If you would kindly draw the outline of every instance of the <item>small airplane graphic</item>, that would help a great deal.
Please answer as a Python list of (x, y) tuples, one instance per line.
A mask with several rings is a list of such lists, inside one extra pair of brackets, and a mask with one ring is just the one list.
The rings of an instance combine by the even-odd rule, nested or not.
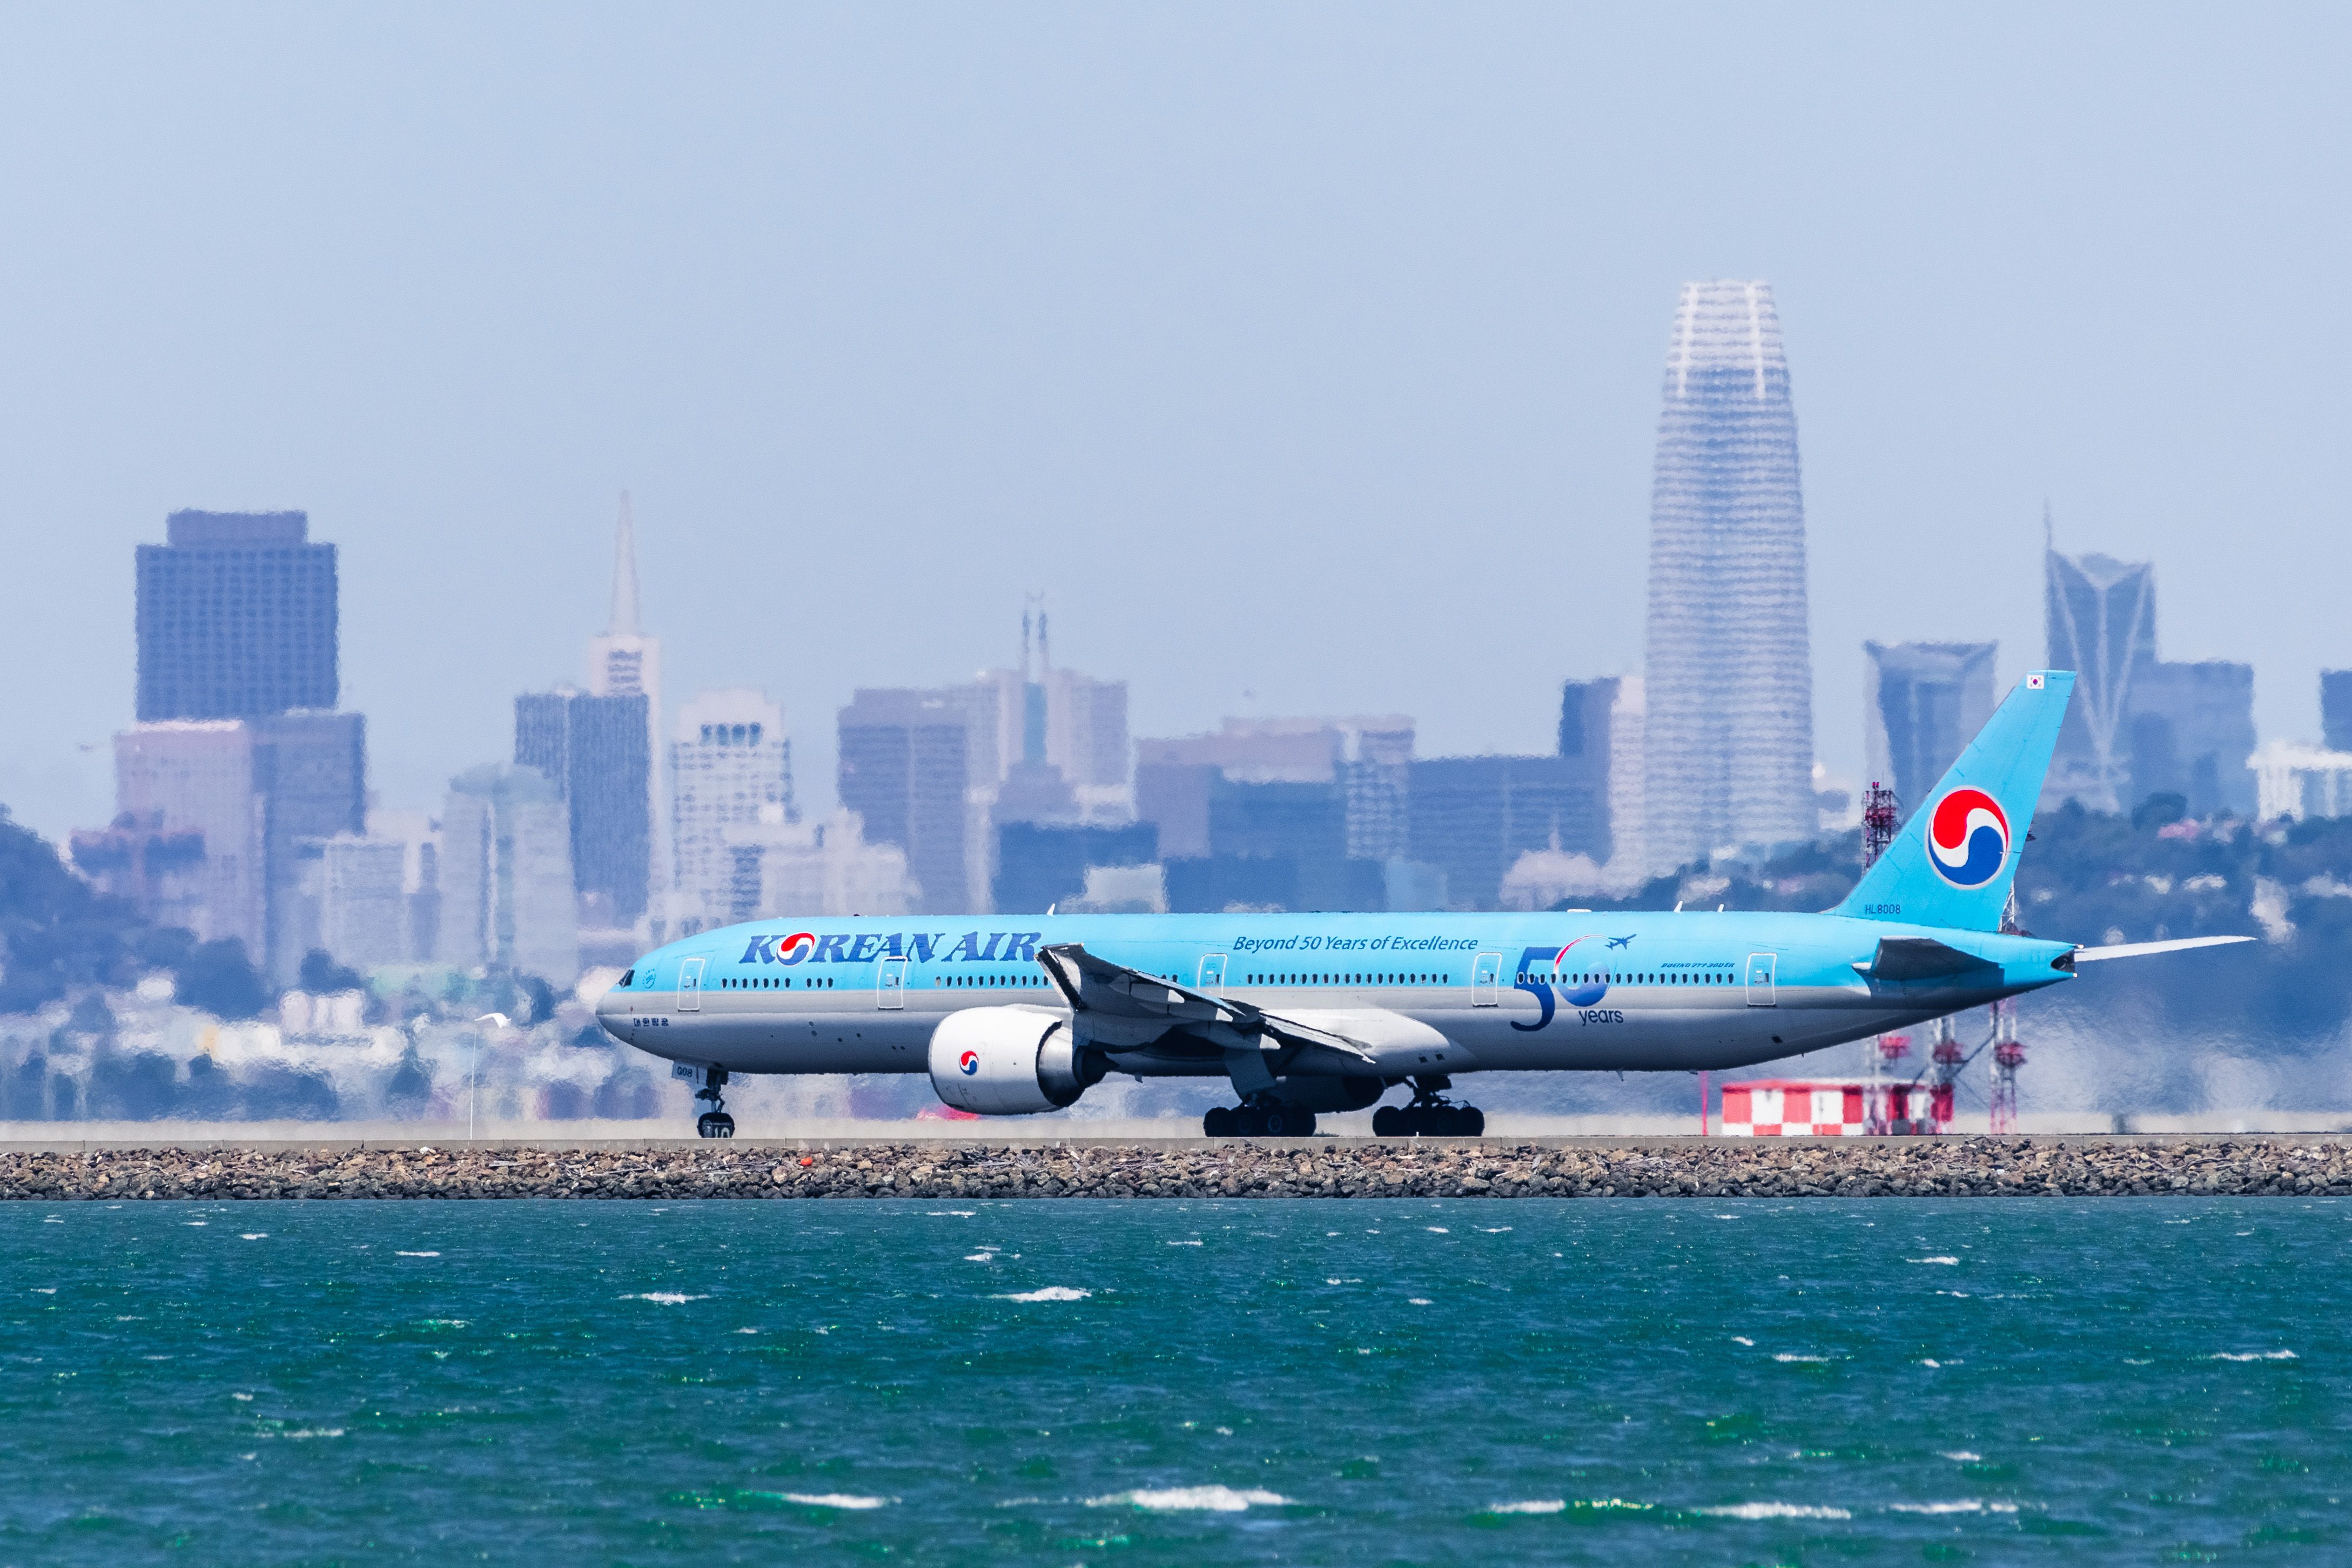
[(1625, 948), (1634, 938), (1634, 934), (1624, 936), (1606, 939), (1606, 948), (1611, 949)]

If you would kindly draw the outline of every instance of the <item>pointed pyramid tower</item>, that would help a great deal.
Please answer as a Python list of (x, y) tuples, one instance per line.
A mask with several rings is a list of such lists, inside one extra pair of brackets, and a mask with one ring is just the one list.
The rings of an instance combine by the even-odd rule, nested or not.
[(587, 690), (593, 695), (645, 695), (647, 704), (649, 810), (651, 851), (648, 911), (658, 940), (667, 924), (674, 882), (667, 781), (668, 759), (662, 722), (662, 670), (660, 641), (642, 634), (638, 579), (631, 497), (625, 490), (621, 495), (614, 535), (613, 583), (606, 631), (588, 643)]

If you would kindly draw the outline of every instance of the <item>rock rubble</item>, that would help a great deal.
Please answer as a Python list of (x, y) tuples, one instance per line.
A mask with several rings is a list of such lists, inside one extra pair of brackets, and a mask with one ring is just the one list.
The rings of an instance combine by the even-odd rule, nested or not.
[(1980, 1138), (1827, 1141), (1701, 1140), (1616, 1146), (1317, 1141), (1155, 1146), (1013, 1146), (932, 1143), (829, 1147), (716, 1144), (626, 1149), (373, 1147), (362, 1149), (121, 1148), (73, 1153), (0, 1151), (0, 1198), (22, 1200), (306, 1198), (793, 1198), (1649, 1197), (1740, 1197), (2260, 1195), (2290, 1197), (2352, 1193), (2352, 1141), (2243, 1136), (2162, 1140)]

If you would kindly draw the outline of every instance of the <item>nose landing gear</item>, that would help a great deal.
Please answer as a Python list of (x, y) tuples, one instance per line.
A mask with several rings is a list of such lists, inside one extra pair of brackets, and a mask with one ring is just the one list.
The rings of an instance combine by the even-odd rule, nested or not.
[(1478, 1108), (1448, 1101), (1442, 1092), (1451, 1087), (1450, 1080), (1442, 1074), (1413, 1080), (1414, 1098), (1404, 1106), (1383, 1106), (1374, 1112), (1372, 1131), (1376, 1136), (1440, 1136), (1477, 1137), (1483, 1135), (1486, 1119)]
[(697, 1102), (709, 1102), (710, 1109), (698, 1116), (697, 1124), (698, 1134), (703, 1138), (732, 1139), (736, 1131), (733, 1120), (723, 1109), (723, 1088), (728, 1076), (724, 1070), (715, 1069), (710, 1071), (704, 1085), (697, 1090), (694, 1097)]
[(1210, 1137), (1294, 1137), (1313, 1135), (1316, 1130), (1315, 1113), (1262, 1092), (1249, 1094), (1239, 1107), (1214, 1107), (1203, 1115), (1203, 1134)]

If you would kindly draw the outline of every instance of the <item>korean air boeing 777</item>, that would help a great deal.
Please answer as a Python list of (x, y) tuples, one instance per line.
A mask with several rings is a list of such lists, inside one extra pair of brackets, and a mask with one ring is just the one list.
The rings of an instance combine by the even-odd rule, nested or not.
[(986, 1115), (1018, 1115), (1067, 1107), (1108, 1074), (1227, 1079), (1238, 1102), (1203, 1118), (1210, 1136), (1309, 1134), (1318, 1113), (1362, 1109), (1409, 1084), (1411, 1100), (1376, 1113), (1376, 1133), (1478, 1134), (1483, 1113), (1444, 1098), (1457, 1078), (1490, 1071), (1725, 1070), (1822, 1049), (2073, 979), (2078, 963), (2252, 939), (2229, 936), (2098, 948), (2001, 930), (2009, 893), (2074, 679), (2069, 672), (2028, 674), (1845, 900), (1828, 913), (1265, 914), (807, 919), (757, 922), (687, 936), (646, 955), (598, 1004), (604, 1028), (697, 1082), (702, 1136), (731, 1136), (722, 1090), (732, 1073), (926, 1072), (946, 1104)]

